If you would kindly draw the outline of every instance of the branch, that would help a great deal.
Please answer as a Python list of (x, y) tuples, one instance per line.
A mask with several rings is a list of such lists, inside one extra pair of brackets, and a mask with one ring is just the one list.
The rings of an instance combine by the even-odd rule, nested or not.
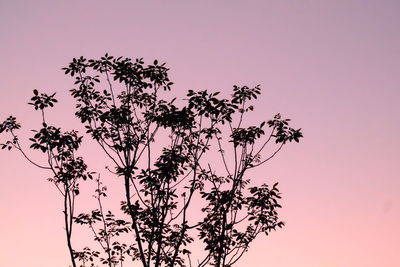
[(250, 168), (254, 168), (263, 164), (274, 157), (282, 148), (284, 144), (285, 143), (281, 143), (280, 147), (269, 157), (266, 159), (255, 165), (247, 167), (250, 169)]

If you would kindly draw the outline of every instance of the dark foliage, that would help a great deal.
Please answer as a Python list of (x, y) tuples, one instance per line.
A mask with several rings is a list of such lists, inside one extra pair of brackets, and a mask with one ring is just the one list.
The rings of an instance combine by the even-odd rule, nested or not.
[[(211, 266), (226, 267), (233, 266), (248, 249), (251, 242), (261, 233), (268, 233), (285, 225), (278, 217), (280, 194), (276, 183), (272, 186), (265, 184), (257, 186), (248, 175), (248, 171), (265, 163), (278, 153), (286, 143), (299, 140), (302, 136), (301, 130), (290, 128), (288, 119), (283, 119), (279, 113), (273, 119), (255, 126), (244, 126), (246, 113), (254, 111), (252, 103), (261, 93), (260, 87), (234, 86), (231, 99), (221, 98), (218, 92), (198, 91), (189, 90), (186, 98), (179, 106), (174, 99), (168, 100), (160, 96), (171, 90), (172, 83), (169, 79), (167, 66), (156, 61), (146, 66), (142, 59), (116, 58), (107, 54), (99, 59), (75, 58), (63, 71), (75, 79), (75, 88), (70, 91), (76, 102), (76, 115), (85, 126), (87, 135), (96, 141), (106, 155), (114, 164), (114, 169), (109, 171), (123, 180), (125, 196), (121, 200), (121, 219), (116, 215), (117, 210), (107, 212), (103, 207), (102, 199), (107, 196), (107, 187), (87, 169), (85, 162), (76, 153), (83, 140), (76, 131), (64, 131), (46, 122), (45, 111), (56, 103), (55, 94), (48, 95), (34, 90), (30, 104), (42, 115), (42, 127), (34, 132), (30, 149), (41, 151), (47, 158), (47, 166), (42, 166), (32, 161), (21, 147), (15, 132), (21, 127), (12, 116), (0, 124), (0, 131), (11, 134), (12, 139), (1, 145), (2, 149), (17, 149), (34, 165), (52, 171), (51, 179), (63, 197), (63, 208), (67, 242), (73, 266), (129, 266), (129, 262), (139, 261), (143, 267), (158, 266)], [(89, 212), (76, 215), (74, 211), (80, 180), (93, 180), (96, 184), (95, 197), (99, 206)], [(71, 235), (74, 224), (86, 225), (99, 245), (97, 249), (86, 247), (79, 251), (73, 249)], [(203, 258), (192, 261), (190, 246), (192, 242), (203, 243), (205, 254)], [(202, 202), (201, 219), (192, 219), (190, 215), (195, 213), (193, 202)], [(220, 159), (214, 166), (207, 160), (210, 154), (217, 154)], [(265, 153), (268, 144), (274, 148), (270, 154)], [(155, 148), (156, 141), (163, 145), (162, 149)], [(168, 135), (168, 141), (163, 143), (162, 135)]]

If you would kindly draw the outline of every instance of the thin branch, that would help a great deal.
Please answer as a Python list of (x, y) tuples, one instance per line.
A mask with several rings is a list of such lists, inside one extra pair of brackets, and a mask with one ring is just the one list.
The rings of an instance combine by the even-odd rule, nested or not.
[(281, 143), (281, 144), (277, 150), (269, 157), (266, 159), (255, 165), (247, 167), (250, 169), (250, 168), (254, 168), (263, 164), (273, 158), (282, 148), (284, 144), (285, 143)]

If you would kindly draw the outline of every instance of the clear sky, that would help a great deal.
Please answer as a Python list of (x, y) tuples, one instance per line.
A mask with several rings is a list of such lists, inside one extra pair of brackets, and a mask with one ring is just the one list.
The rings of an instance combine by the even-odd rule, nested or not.
[[(30, 136), (29, 130), (38, 126), (39, 116), (26, 104), (34, 88), (49, 92), (56, 91), (61, 102), (52, 115), (52, 119), (61, 126), (72, 127), (78, 124), (73, 115), (73, 100), (67, 95), (73, 81), (60, 70), (73, 58), (80, 56), (97, 57), (106, 53), (136, 58), (141, 56), (148, 62), (158, 59), (169, 64), (176, 94), (181, 95), (188, 89), (207, 89), (228, 92), (234, 84), (251, 86), (261, 84), (263, 92), (255, 111), (254, 120), (266, 120), (279, 112), (292, 119), (295, 127), (303, 127), (305, 137), (300, 144), (288, 146), (268, 165), (259, 170), (260, 178), (271, 184), (279, 180), (283, 198), (282, 218), (286, 223), (285, 228), (256, 240), (236, 267), (353, 267), (400, 266), (400, 181), (399, 177), (400, 125), (400, 0), (277, 1), (39, 1), (1, 0), (0, 8), (0, 120), (12, 113), (23, 125), (24, 136)], [(45, 180), (50, 175), (27, 164), (19, 154), (2, 151), (0, 155), (0, 265), (6, 267), (68, 267), (68, 256), (65, 243), (59, 197), (54, 187)]]

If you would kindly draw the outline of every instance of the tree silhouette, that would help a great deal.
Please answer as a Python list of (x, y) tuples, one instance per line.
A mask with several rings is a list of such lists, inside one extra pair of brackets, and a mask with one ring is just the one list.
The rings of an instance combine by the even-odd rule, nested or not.
[[(72, 266), (95, 266), (99, 264), (111, 267), (128, 265), (133, 261), (139, 261), (143, 267), (158, 266), (208, 266), (226, 267), (233, 266), (248, 249), (251, 242), (261, 233), (267, 233), (285, 225), (278, 217), (280, 194), (276, 184), (255, 186), (247, 171), (262, 165), (275, 156), (286, 143), (297, 141), (302, 137), (301, 129), (295, 130), (288, 125), (289, 119), (284, 119), (278, 114), (272, 119), (255, 126), (244, 126), (247, 113), (255, 109), (251, 103), (260, 93), (260, 87), (234, 86), (231, 98), (227, 99), (219, 96), (219, 92), (197, 91), (188, 90), (186, 100), (169, 99), (165, 93), (171, 90), (172, 83), (169, 79), (167, 66), (156, 61), (146, 66), (142, 59), (116, 58), (107, 54), (99, 59), (75, 58), (63, 71), (75, 79), (75, 88), (70, 91), (76, 102), (76, 115), (86, 129), (86, 135), (96, 141), (104, 153), (115, 165), (108, 170), (123, 181), (125, 195), (121, 197), (121, 214), (117, 215), (118, 209), (106, 212), (101, 201), (107, 196), (107, 188), (100, 179), (100, 175), (89, 172), (83, 159), (76, 154), (83, 140), (77, 131), (64, 131), (46, 122), (46, 113), (57, 101), (54, 94), (48, 95), (34, 90), (30, 104), (42, 114), (42, 126), (30, 139), (32, 143), (29, 148), (43, 152), (47, 159), (47, 165), (42, 166), (30, 159), (20, 144), (16, 132), (21, 127), (12, 115), (0, 124), (0, 132), (9, 132), (11, 139), (2, 144), (2, 149), (17, 149), (31, 163), (52, 173), (51, 181), (63, 197), (64, 224)], [(89, 212), (76, 215), (74, 211), (80, 182), (91, 179), (96, 185), (95, 196), (98, 206)], [(86, 247), (77, 251), (72, 244), (72, 231), (74, 224), (86, 225), (98, 244), (98, 249)], [(191, 247), (193, 243), (204, 245), (205, 254), (192, 262)], [(192, 214), (201, 214), (201, 219), (193, 218)], [(267, 147), (272, 147), (271, 153), (266, 153)]]

